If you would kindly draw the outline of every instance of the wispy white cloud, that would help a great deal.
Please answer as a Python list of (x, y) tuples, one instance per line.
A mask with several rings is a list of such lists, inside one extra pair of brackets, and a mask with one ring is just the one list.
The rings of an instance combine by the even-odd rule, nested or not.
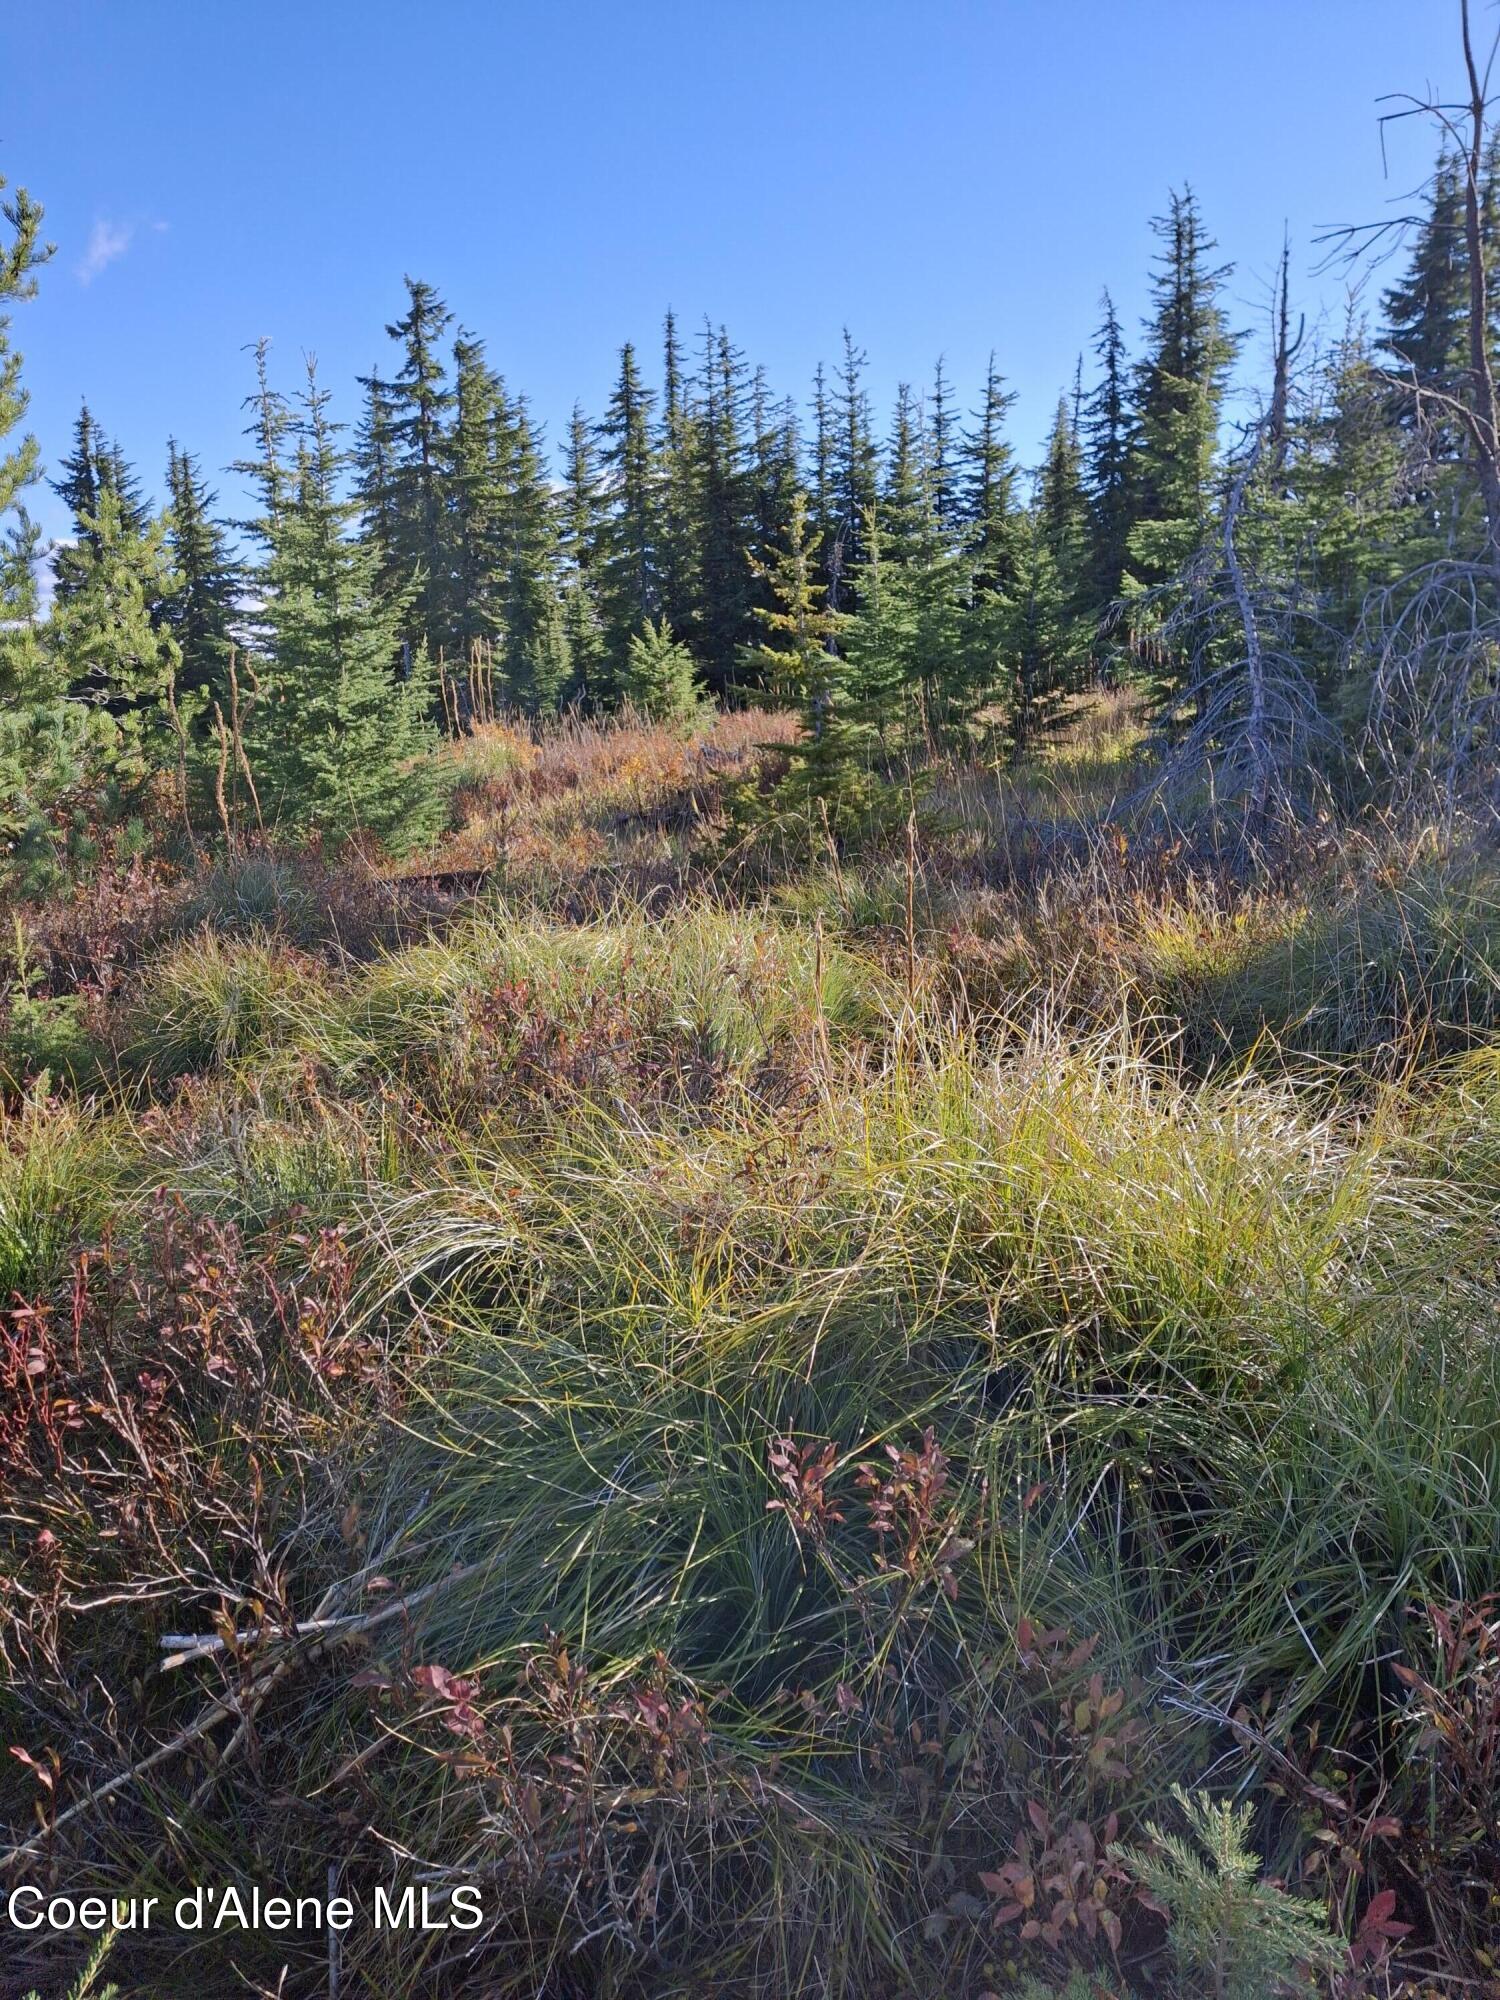
[(110, 265), (126, 254), (135, 234), (134, 224), (118, 224), (102, 218), (94, 222), (84, 255), (75, 270), (80, 283), (87, 285)]

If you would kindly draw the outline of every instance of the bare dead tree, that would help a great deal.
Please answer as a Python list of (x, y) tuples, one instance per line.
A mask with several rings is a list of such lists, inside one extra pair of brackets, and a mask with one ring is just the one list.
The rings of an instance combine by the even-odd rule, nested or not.
[[(1460, 380), (1381, 371), (1393, 389), (1412, 395), (1420, 413), (1424, 401), (1457, 427), (1465, 440), (1485, 511), (1485, 558), (1496, 579), (1500, 581), (1500, 408), (1489, 342), (1489, 297), (1488, 250), (1483, 227), (1485, 166), (1490, 137), (1490, 84), (1500, 47), (1498, 29), (1482, 65), (1475, 51), (1469, 0), (1460, 0), (1460, 26), (1467, 95), (1457, 101), (1400, 93), (1384, 100), (1400, 106), (1380, 117), (1383, 146), (1385, 125), (1408, 118), (1430, 119), (1450, 142), (1462, 169), (1465, 249), (1468, 281), (1466, 340), (1467, 365)], [(1408, 212), (1370, 225), (1348, 225), (1326, 232), (1319, 240), (1332, 245), (1326, 262), (1341, 254), (1353, 260), (1395, 245), (1420, 219)]]
[[(1402, 806), (1438, 809), (1449, 826), (1462, 803), (1500, 803), (1500, 419), (1490, 337), (1489, 247), (1484, 232), (1484, 181), (1490, 144), (1490, 84), (1500, 47), (1498, 30), (1482, 63), (1475, 47), (1469, 0), (1459, 0), (1465, 92), (1456, 100), (1402, 93), (1381, 119), (1382, 144), (1387, 123), (1416, 117), (1436, 124), (1461, 168), (1467, 283), (1464, 368), (1444, 375), (1377, 371), (1393, 389), (1409, 397), (1421, 435), (1445, 425), (1460, 435), (1485, 515), (1482, 545), (1471, 557), (1456, 553), (1420, 568), (1372, 594), (1362, 611), (1351, 651), (1355, 667), (1369, 672), (1370, 698), (1362, 754), (1385, 795)], [(1418, 218), (1406, 214), (1378, 224), (1342, 228), (1324, 237), (1351, 260), (1399, 241)]]
[(1240, 533), (1258, 486), (1276, 419), (1270, 407), (1251, 428), (1229, 478), (1217, 538), (1206, 542), (1172, 585), (1159, 630), (1162, 639), (1186, 651), (1191, 671), (1182, 704), (1192, 703), (1193, 720), (1183, 735), (1167, 749), (1141, 802), (1156, 801), (1172, 811), (1194, 794), (1209, 794), (1220, 817), (1236, 819), (1245, 844), (1256, 850), (1304, 822), (1328, 790), (1321, 774), (1323, 755), (1336, 742), (1303, 659), (1339, 641), (1301, 585), (1295, 563), (1282, 563), (1263, 573), (1246, 561)]
[(1290, 446), (1289, 411), (1293, 368), (1305, 337), (1305, 316), (1300, 316), (1295, 340), (1290, 336), (1290, 242), (1284, 233), (1282, 253), (1272, 300), (1273, 346), (1273, 386), (1267, 421), (1268, 461), (1272, 474), (1279, 481), (1286, 467)]

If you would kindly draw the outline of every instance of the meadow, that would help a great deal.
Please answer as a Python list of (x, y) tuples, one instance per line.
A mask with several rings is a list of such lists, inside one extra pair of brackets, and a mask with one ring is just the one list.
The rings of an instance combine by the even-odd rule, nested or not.
[(398, 865), (245, 839), (173, 866), (106, 854), (88, 879), (15, 917), (5, 1018), (0, 1200), (0, 1722), (6, 1883), (170, 1900), (197, 1881), (370, 1903), (415, 1885), (455, 1921), (478, 1885), (478, 1928), (33, 1934), (6, 1940), (4, 1992), (537, 1996), (1036, 1996), (1500, 1994), (1500, 1287), (1500, 863), (1463, 822), (1315, 817), (1253, 869), (1198, 820), (1135, 810), (1142, 721), (1124, 695), (1089, 698), (1034, 764), (940, 755), (857, 842), (810, 823), (768, 841), (741, 807), (772, 784), (796, 725), (775, 713), (724, 714), (688, 733), (640, 721), (484, 724), (444, 749), (448, 826), (435, 852)]

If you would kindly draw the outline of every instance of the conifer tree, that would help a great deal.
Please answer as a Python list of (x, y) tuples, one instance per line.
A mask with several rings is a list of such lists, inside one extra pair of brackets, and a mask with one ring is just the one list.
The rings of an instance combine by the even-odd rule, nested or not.
[(820, 361), (814, 371), (809, 476), (809, 517), (822, 577), (830, 592), (830, 609), (837, 610), (837, 570), (842, 559), (833, 555), (839, 537), (834, 461), (834, 417), (824, 364)]
[(1303, 446), (1293, 463), (1296, 548), (1311, 550), (1321, 615), (1319, 627), (1306, 627), (1301, 638), (1325, 699), (1336, 697), (1340, 642), (1353, 634), (1370, 591), (1389, 585), (1442, 553), (1434, 522), (1409, 499), (1422, 480), (1411, 462), (1421, 456), (1410, 432), (1394, 421), (1389, 381), (1361, 328), (1351, 324), (1322, 367), (1317, 404), (1304, 425)]
[(73, 450), (60, 464), (61, 478), (53, 482), (53, 489), (69, 508), (73, 527), (73, 539), (59, 550), (54, 567), (55, 595), (63, 604), (85, 585), (90, 569), (101, 553), (98, 525), (101, 497), (108, 492), (116, 499), (114, 518), (117, 534), (138, 538), (147, 531), (151, 513), (141, 497), (139, 483), (118, 445), (106, 438), (85, 401), (75, 422)]
[(806, 496), (799, 490), (794, 497), (786, 545), (762, 568), (772, 604), (758, 614), (765, 635), (751, 662), (773, 691), (796, 702), (802, 724), (802, 737), (789, 753), (789, 770), (774, 794), (778, 808), (802, 812), (814, 808), (827, 813), (831, 826), (840, 827), (865, 808), (869, 792), (866, 755), (869, 728), (856, 714), (851, 696), (849, 666), (837, 651), (843, 616), (826, 608), (827, 587), (817, 579), (816, 549), (808, 518)]
[(600, 600), (612, 674), (622, 674), (631, 635), (657, 613), (659, 596), (651, 423), (652, 397), (641, 376), (632, 344), (621, 348), (618, 379), (599, 431), (601, 468), (607, 501), (600, 565)]
[(431, 836), (439, 816), (429, 754), (433, 746), (426, 656), (419, 653), (407, 678), (393, 684), (389, 665), (410, 604), (380, 591), (375, 550), (350, 532), (359, 510), (359, 499), (339, 494), (346, 463), (311, 363), (295, 426), (295, 455), (274, 475), (262, 468), (273, 502), (264, 526), (268, 554), (258, 582), (264, 596), (265, 656), (256, 671), (259, 687), (245, 726), (249, 756), (265, 820), (292, 831), (315, 830), (334, 843), (368, 833), (398, 852)]
[(1119, 597), (1125, 572), (1131, 517), (1130, 469), (1132, 444), (1127, 351), (1120, 322), (1108, 290), (1102, 296), (1103, 318), (1093, 347), (1099, 371), (1096, 385), (1084, 404), (1081, 428), (1090, 519), (1088, 588), (1096, 618), (1101, 620)]
[(400, 628), (400, 648), (404, 672), (420, 650), (434, 660), (439, 652), (453, 649), (452, 587), (444, 506), (445, 428), (454, 401), (441, 348), (453, 316), (432, 286), (407, 276), (408, 311), (385, 330), (400, 345), (401, 363), (395, 375), (383, 385), (389, 465), (389, 546), (379, 551), (381, 571), (409, 596)]
[(560, 567), (557, 521), (537, 439), (524, 400), (508, 408), (510, 470), (502, 502), (500, 530), (504, 553), (502, 672), (508, 696), (529, 713), (553, 712), (569, 692), (573, 673), (567, 627), (559, 597)]
[[(1223, 397), (1237, 342), (1228, 329), (1220, 298), (1229, 269), (1210, 264), (1214, 242), (1206, 233), (1194, 195), (1187, 189), (1171, 196), (1168, 214), (1151, 225), (1164, 247), (1152, 277), (1153, 308), (1147, 327), (1147, 351), (1136, 372), (1130, 476), (1132, 524), (1127, 537), (1126, 593), (1149, 599), (1136, 623), (1161, 631), (1162, 609), (1148, 594), (1175, 583), (1210, 534), (1216, 501), (1215, 460)], [(1158, 644), (1152, 648), (1151, 689), (1158, 702), (1172, 704), (1184, 689), (1190, 666), (1180, 651)]]
[(505, 485), (514, 451), (502, 384), (486, 361), (483, 343), (461, 332), (453, 347), (453, 420), (442, 440), (443, 459), (444, 531), (448, 546), (445, 567), (452, 586), (445, 630), (453, 666), (462, 672), (476, 644), (492, 642), (502, 622)]
[(56, 607), (49, 636), (67, 670), (73, 694), (121, 719), (132, 718), (135, 732), (160, 719), (181, 664), (181, 648), (158, 611), (171, 599), (178, 581), (171, 567), (165, 519), (150, 522), (139, 531), (112, 483), (100, 485), (95, 515), (81, 517), (90, 550), (87, 562), (79, 567), (71, 594)]
[(750, 476), (746, 453), (745, 385), (742, 359), (722, 327), (716, 330), (705, 322), (699, 377), (698, 474), (697, 483), (700, 597), (695, 626), (707, 683), (720, 696), (730, 687), (747, 637), (752, 578), (747, 553), (753, 537)]
[(211, 698), (222, 695), (240, 580), (240, 568), (230, 552), (224, 528), (212, 517), (216, 496), (208, 490), (192, 457), (169, 440), (166, 548), (175, 580), (162, 602), (161, 617), (181, 651), (176, 683), (180, 692)]
[(690, 726), (702, 708), (702, 694), (691, 653), (672, 633), (665, 619), (655, 622), (647, 620), (640, 634), (632, 635), (620, 691), (623, 700), (650, 719), (678, 727)]
[(599, 593), (600, 570), (605, 530), (604, 506), (598, 477), (593, 434), (580, 407), (575, 404), (570, 421), (559, 510), (562, 617), (569, 650), (571, 680), (569, 692), (587, 706), (595, 706), (604, 693), (607, 676), (607, 651)]
[(1219, 419), (1228, 373), (1238, 343), (1229, 331), (1219, 298), (1230, 268), (1210, 265), (1214, 242), (1207, 234), (1192, 189), (1171, 193), (1168, 214), (1151, 225), (1164, 247), (1152, 277), (1153, 307), (1147, 330), (1147, 352), (1137, 371), (1131, 475), (1134, 522), (1128, 538), (1128, 564), (1138, 588), (1162, 584), (1178, 572), (1205, 535), (1214, 499), (1214, 466)]
[(1065, 583), (1076, 593), (1082, 583), (1087, 534), (1088, 504), (1084, 488), (1082, 455), (1073, 412), (1067, 399), (1060, 397), (1047, 442), (1038, 490), (1039, 527)]
[[(1385, 325), (1382, 341), (1397, 374), (1417, 385), (1449, 385), (1462, 366), (1466, 345), (1468, 302), (1468, 259), (1465, 235), (1462, 166), (1457, 156), (1445, 151), (1439, 158), (1429, 186), (1426, 211), (1414, 233), (1406, 271), (1384, 294)], [(1399, 405), (1403, 422), (1415, 419), (1415, 399), (1403, 396)]]
[(868, 395), (862, 384), (867, 357), (846, 327), (832, 408), (834, 426), (832, 494), (840, 556), (835, 610), (857, 609), (858, 571), (865, 558), (864, 525), (878, 501), (878, 463)]
[(1012, 755), (1016, 762), (1034, 754), (1065, 719), (1067, 695), (1076, 671), (1077, 620), (1046, 533), (1041, 507), (1036, 505), (1021, 520), (1012, 585), (1004, 599), (991, 603), (990, 614), (998, 627), (1001, 692)]
[(924, 454), (918, 414), (908, 385), (900, 382), (887, 455), (884, 489), (879, 510), (885, 558), (900, 564), (909, 561), (922, 532), (922, 519), (928, 500), (924, 470)]
[[(1426, 211), (1414, 231), (1406, 270), (1384, 295), (1385, 323), (1379, 343), (1393, 381), (1391, 401), (1397, 423), (1421, 448), (1411, 454), (1408, 504), (1417, 517), (1412, 531), (1431, 542), (1434, 552), (1457, 554), (1483, 537), (1482, 507), (1473, 470), (1471, 440), (1458, 412), (1472, 391), (1469, 369), (1470, 261), (1466, 227), (1467, 160), (1444, 150), (1429, 182)], [(1479, 191), (1478, 222), (1487, 264), (1491, 271), (1500, 242), (1500, 147), (1499, 138), (1489, 146)], [(1500, 349), (1500, 288), (1489, 284), (1490, 348)]]
[(909, 718), (917, 677), (917, 614), (911, 572), (889, 557), (880, 515), (874, 511), (865, 522), (865, 553), (859, 611), (843, 617), (838, 644), (847, 663), (847, 689), (856, 713), (875, 731), (883, 754), (891, 755), (899, 746), (903, 725)]
[(953, 393), (945, 371), (945, 357), (940, 354), (935, 365), (930, 425), (930, 458), (933, 504), (939, 523), (951, 534), (958, 526), (962, 516), (958, 485), (959, 421)]
[(396, 552), (398, 540), (396, 520), (392, 433), (393, 411), (388, 387), (375, 367), (369, 375), (358, 379), (365, 398), (354, 446), (355, 489), (361, 505), (361, 530), (375, 549), (381, 588), (388, 592), (400, 590)]
[(658, 589), (663, 615), (674, 631), (685, 636), (694, 629), (702, 588), (696, 492), (696, 429), (674, 313), (667, 312), (663, 333), (663, 385), (660, 423), (656, 443)]
[(773, 402), (764, 368), (756, 368), (751, 390), (750, 551), (752, 558), (765, 561), (774, 547), (784, 544), (791, 517), (792, 500), (799, 487), (799, 444), (796, 408), (791, 398)]
[(1005, 435), (1006, 418), (1014, 398), (1005, 388), (992, 352), (989, 359), (983, 401), (975, 417), (975, 428), (964, 437), (963, 515), (974, 563), (973, 585), (976, 598), (1006, 594), (1014, 579), (1020, 537), (1016, 493), (1017, 472), (1012, 449)]
[[(54, 250), (40, 239), (42, 208), (21, 188), (0, 206), (11, 239), (0, 252), (0, 306), (31, 301), (37, 290), (36, 272), (48, 261)], [(29, 397), (20, 380), (21, 356), (11, 345), (9, 312), (0, 313), (0, 445), (7, 439), (28, 413)], [(26, 434), (0, 452), (0, 521), (5, 520), (37, 473), (38, 447), (34, 436)], [(7, 184), (0, 176), (0, 194)]]
[(41, 560), (40, 535), (21, 498), (38, 474), (38, 445), (31, 433), (15, 434), (27, 415), (29, 398), (21, 379), (22, 357), (12, 343), (10, 305), (27, 303), (37, 294), (37, 274), (54, 252), (41, 238), (42, 208), (22, 188), (0, 206), (9, 239), (0, 248), (0, 825), (9, 841), (21, 889), (44, 895), (60, 877), (51, 812), (88, 773), (92, 717), (78, 704), (64, 699), (61, 682), (42, 638), (38, 576)]

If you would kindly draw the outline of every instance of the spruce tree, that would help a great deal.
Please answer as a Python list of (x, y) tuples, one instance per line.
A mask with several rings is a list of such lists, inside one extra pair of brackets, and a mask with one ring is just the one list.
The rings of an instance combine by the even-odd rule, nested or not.
[(114, 520), (117, 534), (138, 538), (146, 532), (152, 515), (141, 495), (139, 482), (119, 447), (105, 436), (85, 401), (75, 422), (72, 452), (60, 462), (61, 477), (53, 483), (53, 489), (69, 508), (73, 529), (72, 540), (58, 551), (54, 567), (55, 596), (63, 604), (85, 584), (90, 569), (100, 555), (99, 523), (101, 497), (108, 492), (116, 501)]
[(294, 427), (295, 452), (274, 477), (264, 468), (273, 505), (265, 523), (267, 559), (257, 581), (264, 598), (265, 656), (254, 671), (259, 686), (246, 718), (247, 748), (264, 818), (287, 831), (316, 831), (334, 843), (368, 833), (398, 852), (429, 838), (441, 817), (432, 774), (429, 675), (420, 652), (407, 679), (393, 683), (389, 667), (410, 602), (381, 592), (376, 551), (351, 533), (361, 503), (339, 493), (346, 463), (311, 363)]
[(620, 690), (622, 699), (638, 712), (655, 721), (679, 728), (691, 726), (702, 709), (702, 692), (691, 653), (672, 633), (665, 619), (646, 622), (639, 634), (632, 635)]
[(570, 691), (573, 672), (567, 626), (560, 600), (560, 557), (557, 519), (538, 441), (524, 401), (505, 410), (509, 431), (509, 474), (501, 505), (500, 531), (504, 555), (502, 677), (510, 699), (529, 713), (553, 712)]
[(461, 332), (453, 347), (454, 402), (452, 424), (442, 440), (447, 573), (452, 587), (445, 634), (452, 651), (447, 662), (462, 678), (475, 645), (492, 643), (502, 624), (505, 488), (514, 454), (509, 416), (501, 383), (486, 361), (483, 343)]
[(1129, 572), (1139, 588), (1150, 588), (1175, 577), (1205, 535), (1215, 496), (1214, 465), (1223, 397), (1237, 342), (1229, 331), (1220, 300), (1230, 267), (1210, 264), (1214, 241), (1207, 234), (1192, 189), (1171, 194), (1168, 214), (1151, 225), (1164, 247), (1152, 277), (1153, 310), (1147, 326), (1147, 352), (1135, 375), (1134, 446), (1130, 472), (1134, 522), (1127, 542)]
[(454, 399), (443, 357), (443, 341), (453, 317), (433, 286), (407, 276), (408, 311), (385, 331), (400, 346), (401, 362), (396, 374), (382, 386), (387, 408), (386, 434), (389, 452), (389, 547), (378, 550), (381, 570), (406, 596), (407, 609), (400, 623), (400, 650), (404, 672), (420, 650), (432, 659), (454, 647), (452, 592), (445, 514), (445, 429)]
[[(1426, 212), (1415, 230), (1406, 271), (1385, 293), (1382, 343), (1398, 376), (1415, 387), (1452, 387), (1463, 366), (1467, 347), (1468, 259), (1464, 222), (1463, 168), (1458, 156), (1445, 152), (1438, 160), (1428, 190)], [(1401, 395), (1398, 406), (1404, 423), (1416, 420), (1416, 396)]]
[(1040, 505), (1023, 516), (1016, 548), (1015, 572), (1009, 593), (988, 611), (997, 626), (1000, 690), (1011, 754), (1017, 762), (1034, 755), (1063, 722), (1077, 663), (1077, 620), (1048, 538)]
[(838, 540), (838, 510), (835, 490), (833, 409), (824, 366), (820, 360), (814, 372), (812, 397), (809, 478), (809, 518), (823, 581), (829, 587), (829, 608), (838, 610), (837, 580), (842, 554), (834, 555)]
[(1060, 573), (1071, 592), (1081, 596), (1087, 539), (1088, 503), (1084, 487), (1082, 454), (1073, 410), (1066, 398), (1060, 398), (1047, 442), (1039, 483), (1038, 506), (1040, 528)]
[(826, 606), (827, 587), (817, 579), (817, 551), (808, 517), (806, 496), (799, 490), (794, 497), (786, 545), (762, 569), (772, 603), (758, 615), (765, 636), (750, 663), (774, 692), (796, 703), (802, 725), (802, 736), (789, 752), (789, 770), (773, 794), (777, 809), (826, 815), (831, 826), (841, 828), (865, 808), (870, 793), (867, 766), (868, 725), (858, 717), (851, 696), (849, 665), (837, 651), (844, 618)]
[(747, 554), (753, 536), (750, 469), (747, 462), (744, 364), (725, 331), (705, 323), (698, 386), (698, 473), (697, 486), (700, 595), (695, 627), (706, 678), (711, 689), (722, 697), (732, 683), (740, 655), (748, 637), (752, 580)]
[(977, 599), (1006, 594), (1014, 580), (1020, 537), (1016, 495), (1017, 467), (1004, 428), (1014, 396), (1006, 390), (991, 352), (981, 407), (975, 414), (974, 427), (964, 438), (962, 494), (963, 514), (973, 558), (973, 588)]
[(1126, 567), (1131, 517), (1131, 455), (1132, 439), (1127, 351), (1121, 326), (1109, 291), (1102, 296), (1103, 318), (1093, 347), (1099, 371), (1096, 385), (1084, 403), (1081, 429), (1090, 517), (1088, 589), (1097, 622), (1107, 620), (1110, 606), (1119, 598)]
[(835, 539), (839, 547), (836, 610), (857, 609), (858, 572), (865, 558), (865, 523), (877, 504), (879, 468), (868, 395), (862, 384), (867, 358), (846, 327), (843, 331), (843, 349), (832, 406), (833, 422), (833, 507), (836, 520)]
[[(1229, 371), (1238, 342), (1229, 330), (1220, 299), (1229, 268), (1211, 265), (1214, 242), (1206, 233), (1194, 195), (1187, 189), (1171, 196), (1168, 214), (1151, 225), (1164, 247), (1152, 278), (1153, 309), (1147, 325), (1147, 351), (1136, 372), (1130, 481), (1132, 524), (1127, 537), (1126, 591), (1148, 601), (1137, 615), (1138, 628), (1161, 632), (1163, 605), (1150, 595), (1175, 582), (1210, 534), (1217, 496), (1215, 466), (1220, 416)], [(1190, 670), (1186, 656), (1157, 642), (1151, 648), (1150, 687), (1158, 701), (1170, 705), (1181, 695)]]
[(222, 695), (241, 578), (240, 568), (230, 551), (226, 533), (212, 513), (216, 498), (207, 488), (192, 457), (169, 440), (166, 542), (175, 581), (161, 603), (162, 621), (175, 639), (181, 655), (177, 676), (178, 692), (212, 698)]
[(78, 568), (70, 595), (56, 606), (49, 637), (67, 671), (73, 696), (129, 721), (134, 736), (164, 719), (169, 690), (175, 683), (181, 663), (181, 648), (159, 612), (178, 587), (168, 551), (166, 519), (154, 521), (139, 529), (112, 484), (101, 485), (94, 515), (81, 517), (89, 548), (88, 560)]
[(886, 559), (900, 563), (909, 561), (922, 531), (922, 517), (928, 502), (923, 461), (923, 441), (918, 414), (908, 385), (902, 382), (898, 387), (880, 507), (880, 522)]
[(569, 695), (589, 707), (596, 706), (604, 693), (607, 676), (607, 650), (599, 591), (606, 516), (596, 463), (594, 437), (581, 408), (575, 404), (570, 421), (559, 510), (562, 617), (569, 650), (571, 677)]
[(959, 468), (959, 423), (952, 389), (945, 372), (945, 358), (940, 354), (935, 365), (930, 424), (930, 458), (933, 504), (938, 520), (949, 533), (956, 531), (961, 519), (961, 506), (958, 482)]
[(686, 636), (694, 629), (701, 592), (700, 553), (698, 529), (696, 427), (675, 316), (668, 311), (663, 329), (663, 384), (660, 420), (656, 442), (656, 528), (659, 598), (665, 618), (675, 632)]
[(392, 431), (393, 413), (389, 388), (375, 367), (368, 376), (358, 378), (364, 394), (364, 405), (356, 436), (353, 458), (356, 492), (361, 505), (360, 526), (376, 552), (381, 587), (388, 593), (402, 588), (397, 569), (397, 535)]
[(633, 346), (627, 342), (621, 350), (618, 379), (599, 431), (601, 469), (607, 501), (600, 565), (600, 597), (611, 671), (616, 677), (623, 673), (630, 637), (658, 611), (659, 595), (651, 422), (652, 398), (641, 377)]

